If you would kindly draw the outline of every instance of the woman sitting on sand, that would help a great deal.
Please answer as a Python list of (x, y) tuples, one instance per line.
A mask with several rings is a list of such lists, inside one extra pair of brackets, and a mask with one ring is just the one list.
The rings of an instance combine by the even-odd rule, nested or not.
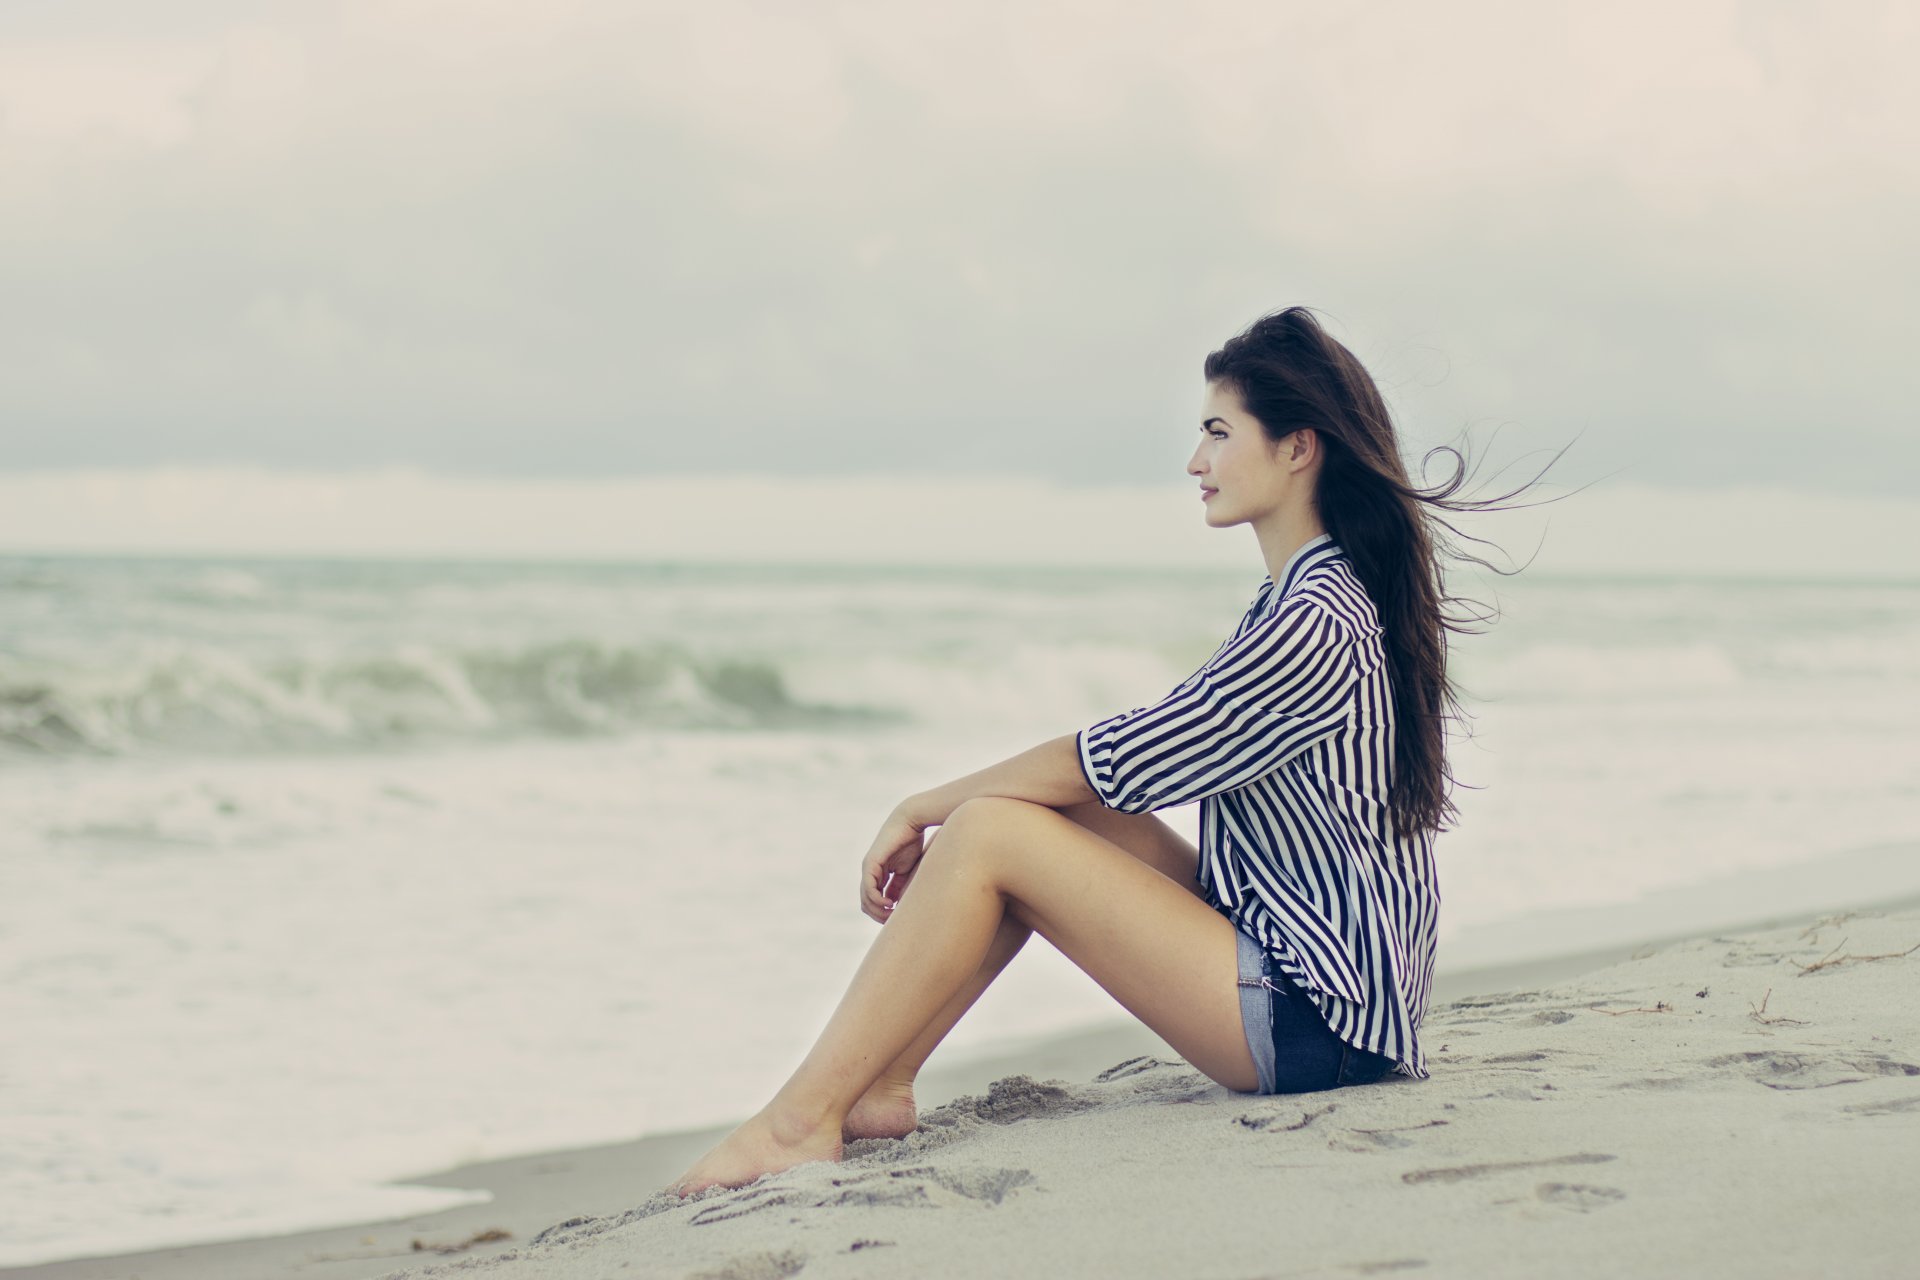
[[(1446, 614), (1427, 505), (1482, 510), (1493, 500), (1448, 502), (1462, 477), (1430, 493), (1411, 487), (1388, 412), (1369, 374), (1302, 306), (1260, 320), (1205, 359), (1200, 442), (1190, 461), (1211, 527), (1252, 526), (1268, 572), (1236, 630), (1206, 663), (1159, 702), (1118, 714), (903, 802), (886, 820), (861, 866), (861, 909), (884, 925), (814, 1047), (772, 1099), (668, 1188), (681, 1196), (818, 1160), (839, 1160), (846, 1139), (903, 1136), (917, 1126), (912, 1083), (933, 1050), (1036, 930), (1205, 1075), (1235, 1093), (1295, 1093), (1428, 1075), (1418, 1035), (1430, 991), (1440, 897), (1431, 842), (1453, 815), (1442, 721), (1458, 706), (1446, 670)], [(1200, 802), (1198, 850), (1152, 811)]]

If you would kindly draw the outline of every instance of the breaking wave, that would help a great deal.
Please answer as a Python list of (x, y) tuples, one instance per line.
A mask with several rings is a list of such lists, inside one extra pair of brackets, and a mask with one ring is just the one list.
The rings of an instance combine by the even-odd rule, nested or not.
[(707, 659), (674, 645), (622, 646), (577, 639), (533, 644), (511, 651), (406, 645), (378, 653), (317, 658), (252, 660), (226, 649), (175, 643), (121, 670), (54, 669), (0, 660), (0, 750), (15, 756), (119, 755), (158, 750), (229, 752), (367, 748), (446, 740), (611, 734), (643, 728), (684, 729), (810, 728), (898, 722), (906, 713), (884, 708), (803, 702), (792, 696), (780, 666), (764, 659)]

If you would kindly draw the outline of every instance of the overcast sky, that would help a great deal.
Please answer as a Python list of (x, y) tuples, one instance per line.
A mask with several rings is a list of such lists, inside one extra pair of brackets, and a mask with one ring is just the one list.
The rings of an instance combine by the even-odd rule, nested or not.
[(335, 471), (396, 466), (471, 479), (661, 477), (722, 472), (830, 480), (882, 475), (1029, 478), (1069, 487), (1177, 483), (1196, 436), (1203, 355), (1263, 310), (1314, 305), (1382, 382), (1413, 455), (1463, 434), (1522, 479), (1570, 439), (1562, 482), (1920, 497), (1914, 302), (1920, 271), (1919, 8), (1900, 3), (1394, 4), (971, 2), (967, 4), (415, 0), (283, 4), (132, 0), (6, 0), (0, 22), (0, 471), (233, 465)]

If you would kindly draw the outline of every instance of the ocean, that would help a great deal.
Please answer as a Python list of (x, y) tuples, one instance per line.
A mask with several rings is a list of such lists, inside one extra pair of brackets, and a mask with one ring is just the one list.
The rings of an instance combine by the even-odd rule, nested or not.
[[(485, 1194), (390, 1183), (455, 1164), (720, 1123), (756, 1110), (804, 1056), (879, 927), (857, 910), (859, 860), (897, 800), (1164, 694), (1216, 648), (1261, 582), (1257, 558), (1242, 572), (37, 556), (0, 557), (0, 1266), (426, 1213)], [(1462, 578), (1454, 590), (1500, 608), (1485, 635), (1454, 638), (1452, 668), (1473, 718), (1452, 749), (1461, 822), (1436, 842), (1443, 898), (1439, 967), (1518, 925), (1694, 889), (1710, 903), (1770, 874), (1809, 874), (1920, 834), (1920, 582), (1555, 577)], [(935, 1054), (936, 1065), (1129, 1015), (1038, 937)], [(1193, 807), (1163, 814), (1192, 836)]]

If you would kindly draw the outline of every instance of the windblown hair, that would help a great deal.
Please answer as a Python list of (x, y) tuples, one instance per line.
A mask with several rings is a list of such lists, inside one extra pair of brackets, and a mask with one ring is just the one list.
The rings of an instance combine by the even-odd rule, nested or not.
[(1321, 524), (1346, 555), (1375, 605), (1384, 633), (1396, 725), (1388, 808), (1401, 831), (1445, 831), (1459, 814), (1449, 791), (1457, 784), (1447, 759), (1446, 722), (1467, 720), (1447, 669), (1448, 633), (1479, 634), (1468, 623), (1487, 620), (1488, 614), (1452, 616), (1442, 606), (1473, 601), (1447, 594), (1441, 555), (1504, 572), (1477, 556), (1463, 554), (1440, 530), (1484, 544), (1457, 529), (1439, 513), (1493, 510), (1531, 485), (1486, 499), (1453, 497), (1467, 477), (1466, 458), (1447, 445), (1431, 451), (1452, 453), (1459, 465), (1450, 481), (1424, 490), (1412, 485), (1389, 412), (1372, 377), (1346, 347), (1328, 334), (1308, 307), (1294, 306), (1262, 317), (1204, 359), (1205, 379), (1232, 388), (1274, 444), (1303, 428), (1313, 428), (1324, 451), (1314, 500)]

